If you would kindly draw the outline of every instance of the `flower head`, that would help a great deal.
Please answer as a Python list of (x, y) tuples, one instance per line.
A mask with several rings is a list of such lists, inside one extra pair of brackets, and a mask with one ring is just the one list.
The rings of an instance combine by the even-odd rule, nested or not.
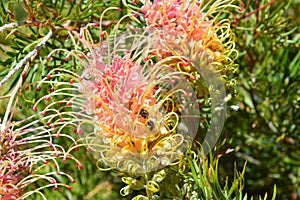
[[(91, 24), (81, 28), (79, 32), (70, 29), (69, 34), (74, 43), (75, 49), (68, 53), (66, 57), (73, 55), (83, 68), (81, 75), (64, 69), (54, 68), (51, 73), (60, 71), (59, 76), (69, 77), (71, 82), (59, 82), (63, 87), (52, 92), (51, 96), (64, 95), (64, 101), (72, 105), (73, 111), (67, 110), (59, 110), (60, 115), (67, 116), (60, 126), (75, 125), (77, 130), (85, 129), (86, 134), (83, 140), (88, 148), (96, 152), (100, 162), (110, 168), (116, 168), (122, 171), (129, 171), (133, 173), (141, 173), (154, 170), (167, 165), (175, 164), (192, 140), (197, 130), (199, 122), (199, 101), (212, 92), (205, 88), (207, 84), (218, 84), (221, 77), (211, 78), (205, 85), (202, 77), (210, 77), (214, 73), (220, 72), (224, 75), (233, 68), (234, 52), (234, 36), (231, 32), (228, 20), (217, 20), (220, 13), (227, 12), (225, 8), (234, 7), (229, 0), (224, 3), (218, 1), (205, 5), (197, 1), (171, 1), (157, 0), (152, 3), (147, 1), (142, 9), (149, 27), (141, 32), (136, 31), (120, 33), (118, 27), (121, 22), (126, 16), (121, 19), (111, 33), (102, 30), (100, 18), (99, 35), (99, 42), (95, 43), (88, 27), (98, 29)], [(55, 81), (43, 80), (39, 84), (49, 83), (55, 84)], [(51, 108), (56, 103), (51, 103), (47, 109)], [(213, 89), (221, 87), (208, 86)], [(223, 93), (216, 89), (218, 94)], [(78, 50), (83, 48), (85, 52)]]
[(220, 16), (225, 13), (234, 16), (230, 9), (232, 8), (239, 9), (239, 6), (233, 4), (236, 0), (221, 0), (204, 2), (196, 0), (173, 0), (169, 1), (163, 0), (155, 0), (153, 3), (147, 0), (141, 10), (143, 12), (145, 20), (151, 31), (161, 30), (163, 34), (161, 35), (165, 48), (167, 45), (167, 50), (174, 55), (180, 55), (189, 58), (189, 60), (194, 61), (201, 59), (203, 52), (214, 62), (218, 71), (225, 74), (234, 73), (236, 66), (233, 62), (237, 57), (237, 53), (234, 42), (235, 38), (230, 28), (231, 21), (227, 18), (225, 18), (220, 20)]
[[(144, 5), (141, 10), (143, 12), (145, 20), (151, 31), (160, 33), (160, 39), (156, 45), (158, 50), (154, 53), (155, 60), (165, 59), (167, 53), (169, 58), (168, 65), (177, 71), (186, 73), (190, 75), (188, 81), (195, 91), (198, 99), (202, 101), (209, 95), (216, 98), (223, 98), (215, 96), (218, 92), (216, 91), (209, 91), (209, 85), (219, 83), (220, 78), (226, 87), (230, 88), (234, 87), (236, 82), (233, 75), (237, 71), (238, 65), (233, 61), (238, 57), (238, 53), (235, 47), (235, 36), (231, 30), (231, 25), (230, 16), (235, 19), (232, 9), (240, 10), (240, 7), (234, 4), (235, 0), (200, 1), (196, 0), (189, 1), (185, 0), (173, 0), (169, 1), (163, 0), (157, 0), (153, 1), (145, 1)], [(178, 56), (186, 58), (183, 62), (177, 59)], [(208, 78), (214, 73), (219, 74), (214, 78)], [(243, 6), (243, 2), (237, 1)]]
[[(89, 144), (92, 149), (100, 153), (101, 161), (111, 167), (114, 167), (124, 171), (129, 171), (137, 173), (154, 170), (163, 166), (174, 163), (183, 153), (179, 146), (186, 149), (187, 143), (185, 136), (179, 126), (182, 109), (180, 103), (183, 99), (179, 99), (178, 94), (184, 94), (189, 88), (188, 83), (180, 79), (184, 78), (182, 73), (175, 71), (167, 66), (166, 61), (162, 61), (158, 63), (153, 63), (152, 60), (145, 61), (145, 57), (151, 53), (149, 48), (152, 44), (149, 42), (152, 35), (133, 35), (124, 35), (125, 40), (124, 43), (114, 44), (112, 53), (99, 54), (95, 57), (89, 57), (85, 68), (79, 83), (81, 93), (87, 98), (85, 109), (89, 111), (93, 116), (92, 121), (95, 126), (95, 132), (87, 137), (91, 139)], [(125, 41), (129, 39), (135, 52), (124, 50), (120, 48), (129, 44)], [(95, 59), (98, 59), (98, 64), (99, 68), (93, 64)], [(99, 52), (104, 51), (104, 45)], [(184, 88), (180, 87), (179, 83), (183, 84)], [(189, 139), (194, 138), (191, 135)], [(106, 56), (110, 56), (108, 60)]]
[[(122, 171), (129, 171), (133, 173), (141, 173), (154, 170), (169, 165), (175, 164), (183, 154), (185, 150), (194, 137), (195, 132), (189, 132), (184, 116), (190, 115), (190, 119), (194, 120), (196, 125), (199, 118), (197, 112), (198, 104), (192, 88), (186, 78), (191, 76), (184, 72), (180, 72), (169, 66), (169, 58), (158, 60), (151, 57), (160, 49), (155, 48), (156, 42), (159, 38), (156, 32), (151, 33), (147, 30), (140, 32), (135, 31), (119, 34), (115, 31), (112, 37), (105, 33), (105, 37), (100, 37), (100, 42), (96, 45), (91, 39), (90, 30), (84, 26), (79, 33), (73, 31), (70, 37), (77, 38), (88, 52), (83, 56), (84, 52), (73, 50), (68, 55), (74, 55), (83, 67), (82, 73), (78, 75), (67, 70), (57, 69), (52, 70), (51, 78), (55, 77), (55, 71), (61, 71), (58, 75), (68, 77), (76, 83), (60, 82), (63, 87), (51, 93), (52, 98), (63, 94), (65, 98), (72, 106), (73, 110), (64, 111), (60, 109), (59, 113), (64, 116), (68, 115), (70, 118), (64, 117), (62, 124), (76, 125), (77, 132), (82, 129), (86, 134), (82, 140), (89, 149), (98, 154), (99, 162), (110, 168), (116, 168)], [(56, 83), (46, 78), (38, 84)], [(185, 63), (185, 58), (177, 56), (178, 62)], [(52, 102), (46, 110), (51, 110), (56, 103)], [(191, 110), (195, 110), (193, 115), (187, 113)], [(100, 32), (104, 33), (99, 26)]]
[[(64, 157), (73, 160), (72, 156), (68, 155), (61, 146), (53, 142), (54, 135), (42, 125), (38, 126), (33, 125), (39, 123), (39, 120), (34, 120), (37, 114), (17, 122), (7, 122), (4, 130), (0, 132), (0, 195), (1, 199), (17, 199), (26, 198), (36, 192), (44, 197), (40, 190), (46, 187), (54, 187), (54, 189), (61, 185), (61, 186), (68, 187), (68, 185), (59, 182), (52, 176), (58, 173), (67, 177), (73, 180), (71, 176), (60, 171), (57, 159), (60, 157)], [(27, 190), (27, 186), (40, 180), (46, 180), (45, 185), (41, 187), (31, 190)], [(53, 163), (56, 168), (54, 172), (43, 172), (42, 168), (48, 167)]]
[(189, 38), (197, 41), (201, 40), (207, 34), (208, 34), (211, 23), (207, 18), (206, 14), (201, 12), (201, 3), (197, 1), (175, 0), (167, 1), (161, 0), (157, 0), (153, 2), (147, 0), (141, 10), (144, 14), (144, 17), (146, 21), (148, 26), (155, 28), (162, 29), (167, 32), (177, 34), (184, 34)]

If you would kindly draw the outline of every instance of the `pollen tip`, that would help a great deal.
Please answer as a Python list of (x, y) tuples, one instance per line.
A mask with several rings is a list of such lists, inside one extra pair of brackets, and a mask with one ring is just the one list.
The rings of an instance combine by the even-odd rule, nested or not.
[(50, 96), (46, 96), (45, 99), (46, 100), (50, 100)]
[(134, 27), (136, 28), (133, 28), (133, 30), (136, 34), (138, 32), (138, 28)]
[(104, 30), (100, 35), (101, 38), (103, 38), (105, 34)]

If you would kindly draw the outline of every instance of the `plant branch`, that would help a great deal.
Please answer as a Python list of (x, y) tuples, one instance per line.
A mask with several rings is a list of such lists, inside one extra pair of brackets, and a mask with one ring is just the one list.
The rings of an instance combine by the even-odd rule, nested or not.
[(15, 22), (7, 24), (4, 25), (0, 27), (0, 33), (8, 29), (16, 28), (23, 25), (39, 25), (41, 22), (37, 20), (29, 20), (27, 21)]
[(11, 108), (13, 101), (17, 92), (20, 88), (22, 86), (23, 80), (23, 76), (25, 76), (29, 66), (29, 62), (31, 62), (35, 57), (41, 48), (52, 35), (52, 31), (50, 30), (49, 32), (42, 40), (34, 49), (34, 50), (29, 53), (17, 64), (15, 68), (8, 73), (0, 82), (0, 87), (14, 74), (15, 74), (17, 70), (18, 70), (26, 63), (27, 63), (24, 68), (20, 78), (17, 84), (11, 93), (5, 97), (9, 96), (9, 101), (3, 118), (0, 131), (3, 132), (5, 131), (8, 118)]
[(52, 30), (49, 31), (49, 32), (36, 47), (21, 60), (4, 78), (0, 81), (0, 87), (6, 82), (8, 81), (10, 77), (14, 75), (25, 63), (30, 62), (33, 60), (41, 48), (49, 39), (52, 35)]
[(243, 14), (242, 16), (237, 19), (240, 20), (244, 18), (246, 18), (252, 15), (253, 14), (258, 13), (259, 11), (264, 9), (275, 2), (277, 0), (271, 0), (271, 1), (265, 4), (260, 7), (259, 7), (256, 9), (248, 13)]
[[(11, 92), (9, 101), (7, 105), (6, 111), (4, 116), (3, 119), (1, 126), (0, 132), (2, 133), (4, 132), (6, 128), (6, 124), (8, 120), (9, 112), (10, 114), (11, 107), (13, 103), (14, 98), (16, 94), (21, 86), (23, 81), (23, 77), (21, 76), (18, 82), (12, 92)], [(26, 72), (28, 68), (29, 65), (27, 64), (24, 69), (23, 72)], [(1, 134), (0, 139), (2, 136)]]

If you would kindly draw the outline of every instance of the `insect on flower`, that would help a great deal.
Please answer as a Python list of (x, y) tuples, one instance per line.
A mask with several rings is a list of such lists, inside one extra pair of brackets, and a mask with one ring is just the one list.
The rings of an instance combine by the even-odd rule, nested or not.
[[(80, 87), (79, 92), (86, 96), (86, 104), (85, 109), (90, 111), (93, 115), (92, 122), (96, 127), (95, 132), (86, 137), (90, 140), (89, 144), (94, 151), (99, 152), (102, 162), (111, 167), (117, 168), (123, 171), (129, 171), (137, 173), (154, 170), (163, 166), (162, 162), (162, 158), (167, 157), (169, 161), (165, 164), (171, 164), (179, 159), (183, 153), (179, 146), (186, 148), (188, 141), (184, 133), (180, 132), (178, 125), (180, 122), (181, 111), (179, 102), (184, 100), (179, 98), (188, 87), (188, 83), (179, 80), (184, 76), (180, 73), (168, 68), (164, 61), (157, 63), (152, 67), (150, 62), (144, 61), (144, 56), (150, 53), (147, 46), (150, 38), (146, 35), (134, 35), (125, 35), (125, 39), (124, 43), (114, 44), (112, 53), (102, 54), (98, 54), (97, 57), (89, 57), (88, 63), (93, 63), (95, 59), (98, 59), (98, 66), (88, 65), (84, 70), (83, 77), (89, 77), (89, 79), (83, 79), (79, 84)], [(121, 51), (121, 47), (128, 45), (132, 44), (131, 48), (135, 51)], [(179, 86), (179, 83), (186, 83), (184, 89)], [(178, 79), (177, 83), (172, 80)], [(123, 40), (122, 36), (118, 40)], [(189, 139), (194, 138), (191, 135)], [(99, 144), (99, 139), (102, 140)]]
[[(129, 171), (133, 173), (141, 173), (158, 169), (167, 165), (175, 164), (193, 139), (199, 124), (199, 99), (205, 98), (210, 92), (211, 98), (222, 98), (222, 75), (234, 70), (233, 60), (235, 60), (234, 37), (230, 29), (230, 22), (226, 19), (219, 21), (218, 16), (222, 13), (231, 13), (224, 8), (236, 7), (231, 0), (226, 0), (226, 6), (220, 1), (210, 2), (208, 6), (196, 1), (146, 1), (142, 11), (149, 27), (140, 31), (136, 29), (120, 32), (119, 26), (126, 17), (132, 17), (132, 14), (122, 17), (113, 30), (109, 32), (102, 30), (102, 19), (106, 11), (118, 8), (110, 8), (103, 12), (100, 20), (99, 27), (95, 27), (93, 23), (81, 28), (79, 32), (69, 29), (69, 35), (74, 44), (75, 49), (67, 53), (67, 57), (74, 56), (83, 69), (80, 75), (65, 69), (56, 68), (51, 72), (60, 71), (59, 76), (69, 78), (73, 82), (59, 82), (63, 87), (52, 92), (52, 96), (64, 95), (64, 101), (72, 105), (73, 110), (59, 110), (60, 115), (70, 116), (62, 122), (61, 126), (75, 125), (77, 129), (84, 129), (85, 137), (81, 140), (99, 157), (99, 164), (122, 171)], [(98, 43), (95, 42), (95, 31), (90, 31), (89, 27), (98, 31)], [(218, 72), (222, 74), (216, 78), (210, 78)], [(46, 81), (55, 85), (55, 81)], [(209, 85), (210, 89), (205, 89), (205, 85)], [(49, 109), (56, 103), (49, 104)], [(40, 84), (47, 83), (43, 79)]]
[[(58, 110), (61, 115), (70, 117), (61, 122), (61, 126), (74, 125), (78, 129), (84, 129), (85, 136), (82, 140), (96, 155), (99, 159), (99, 164), (122, 171), (129, 171), (135, 173), (141, 173), (158, 169), (167, 165), (175, 164), (183, 154), (185, 150), (194, 137), (194, 133), (181, 128), (180, 124), (198, 124), (199, 119), (198, 104), (192, 88), (186, 78), (189, 74), (175, 70), (167, 63), (172, 59), (167, 57), (161, 60), (145, 59), (160, 50), (155, 47), (160, 38), (160, 33), (147, 30), (136, 31), (136, 29), (122, 33), (118, 33), (118, 26), (109, 34), (103, 31), (100, 23), (100, 27), (95, 27), (91, 24), (81, 28), (79, 33), (70, 29), (69, 35), (74, 42), (75, 49), (68, 53), (69, 57), (73, 55), (83, 68), (80, 74), (57, 68), (51, 71), (51, 78), (55, 77), (55, 72), (60, 70), (60, 77), (65, 77), (74, 80), (73, 84), (62, 81), (58, 84), (65, 86), (61, 88), (54, 81), (43, 79), (39, 84), (51, 83), (56, 86), (56, 90), (51, 93), (51, 97), (62, 95), (66, 98), (62, 101), (70, 102), (73, 110), (64, 111)], [(94, 43), (93, 36), (89, 29), (89, 26), (99, 30), (99, 43)], [(85, 53), (77, 50), (79, 41), (87, 52)], [(176, 56), (177, 62), (184, 62), (185, 57)], [(56, 103), (52, 102), (47, 109), (51, 109)]]

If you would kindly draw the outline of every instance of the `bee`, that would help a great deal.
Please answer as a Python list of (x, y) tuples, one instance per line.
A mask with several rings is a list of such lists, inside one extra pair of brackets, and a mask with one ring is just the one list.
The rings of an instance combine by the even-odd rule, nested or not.
[(146, 122), (148, 127), (151, 132), (154, 128), (154, 122), (152, 120), (148, 120), (146, 119), (149, 119), (149, 112), (145, 109), (142, 108), (139, 113), (140, 116), (145, 119), (145, 121), (147, 120), (148, 121)]
[(149, 129), (151, 132), (154, 128), (154, 122), (151, 120), (150, 119), (147, 123)]
[(139, 115), (146, 119), (147, 118), (149, 117), (149, 112), (146, 110), (142, 108), (139, 113)]

